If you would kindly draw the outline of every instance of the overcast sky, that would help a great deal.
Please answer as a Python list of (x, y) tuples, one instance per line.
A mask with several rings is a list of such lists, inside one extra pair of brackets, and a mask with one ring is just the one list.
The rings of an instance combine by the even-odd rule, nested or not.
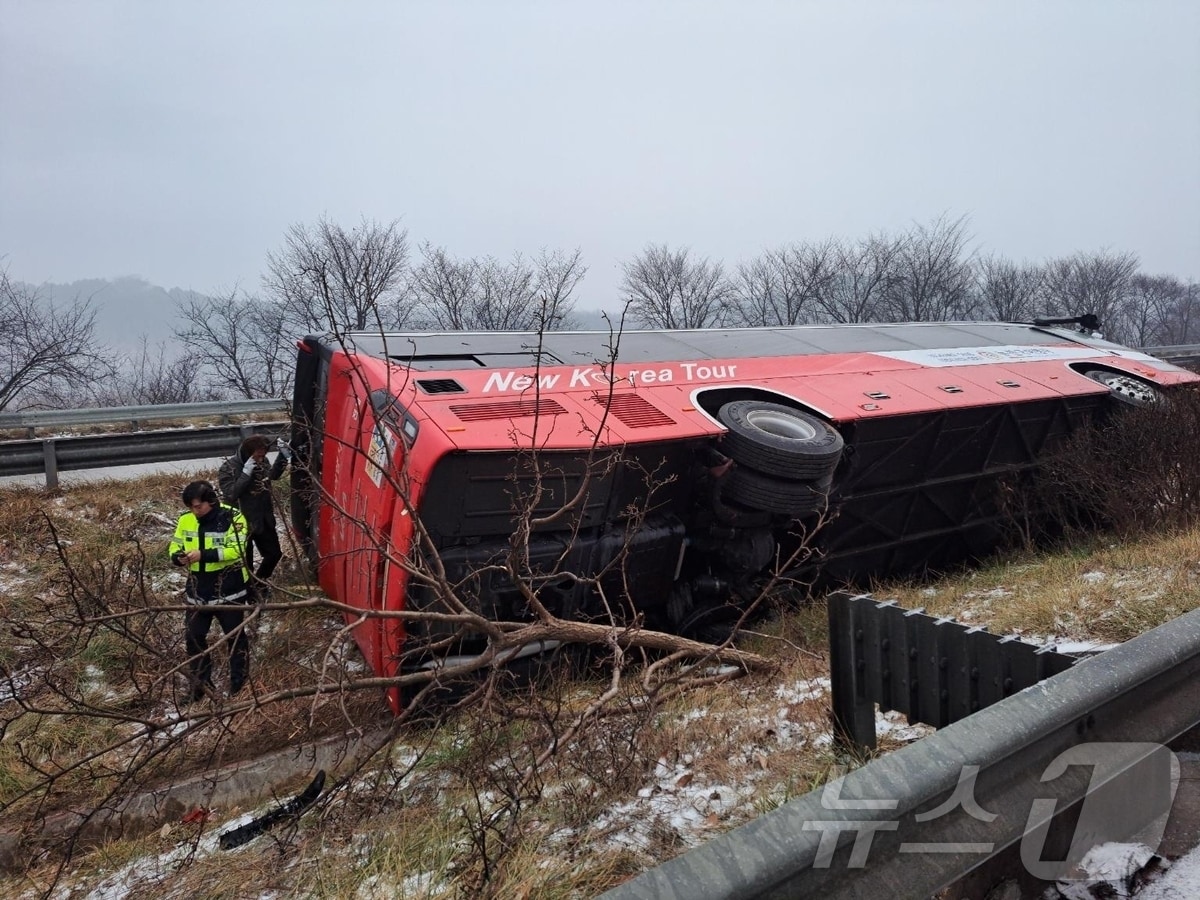
[(943, 214), (968, 217), (977, 250), (1034, 261), (1079, 250), (1134, 250), (1146, 272), (1200, 278), (1200, 2), (1074, 0), (979, 2), (761, 2), (757, 0), (422, 2), (0, 0), (0, 256), (12, 277), (35, 283), (134, 274), (160, 285), (211, 292), (238, 284), (253, 291), (290, 223), (399, 219), (415, 244), (427, 240), (461, 257), (579, 248), (590, 271), (578, 297), (583, 308), (615, 301), (621, 266), (650, 242), (667, 242), (732, 264), (784, 243), (898, 230)]

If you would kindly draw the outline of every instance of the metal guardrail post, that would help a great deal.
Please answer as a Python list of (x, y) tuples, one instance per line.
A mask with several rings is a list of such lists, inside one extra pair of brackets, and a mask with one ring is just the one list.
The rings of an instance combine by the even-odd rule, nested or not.
[(54, 489), (58, 487), (58, 472), (56, 448), (56, 443), (54, 439), (47, 439), (42, 442), (45, 478), (45, 482), (47, 489)]
[[(856, 661), (863, 659), (862, 654), (857, 652), (855, 645), (861, 638), (854, 613), (857, 608), (852, 604), (829, 602), (827, 606), (831, 662), (830, 671), (833, 714), (838, 739), (870, 750), (876, 746), (874, 700), (867, 695), (862, 674), (852, 669)], [(845, 666), (838, 661), (847, 661)]]

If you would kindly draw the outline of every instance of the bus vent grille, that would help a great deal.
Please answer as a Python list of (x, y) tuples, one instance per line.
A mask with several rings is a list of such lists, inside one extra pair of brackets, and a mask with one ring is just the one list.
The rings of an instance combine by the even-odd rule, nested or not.
[(477, 421), (495, 419), (508, 419), (525, 417), (557, 415), (566, 413), (566, 409), (554, 400), (544, 399), (539, 401), (523, 400), (499, 401), (489, 403), (452, 405), (450, 409), (461, 421)]
[(454, 379), (419, 379), (415, 382), (421, 390), (428, 394), (453, 393), (465, 393), (465, 388)]
[(633, 428), (656, 427), (674, 425), (675, 421), (637, 394), (618, 394), (611, 397), (596, 393), (591, 398), (600, 405), (608, 405), (610, 411), (614, 417), (627, 426)]

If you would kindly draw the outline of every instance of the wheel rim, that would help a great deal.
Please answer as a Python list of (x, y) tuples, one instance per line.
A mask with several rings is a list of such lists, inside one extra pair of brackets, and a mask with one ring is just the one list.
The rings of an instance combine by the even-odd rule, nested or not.
[(1157, 389), (1139, 379), (1110, 372), (1098, 372), (1094, 377), (1109, 388), (1111, 392), (1136, 404), (1143, 405), (1150, 405), (1158, 402), (1159, 396)]
[(811, 424), (800, 418), (771, 410), (755, 410), (747, 414), (746, 418), (749, 423), (759, 430), (778, 437), (801, 441), (812, 441), (817, 435), (817, 431)]

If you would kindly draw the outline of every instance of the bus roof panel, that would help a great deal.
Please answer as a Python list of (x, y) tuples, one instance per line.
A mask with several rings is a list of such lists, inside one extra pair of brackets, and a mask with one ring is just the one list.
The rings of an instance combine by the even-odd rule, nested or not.
[(836, 325), (727, 329), (702, 329), (667, 331), (629, 331), (618, 336), (605, 332), (548, 332), (544, 334), (507, 332), (451, 333), (357, 333), (346, 336), (357, 351), (423, 370), (440, 370), (537, 366), (540, 352), (542, 366), (593, 364), (610, 360), (614, 343), (618, 345), (620, 362), (628, 363), (685, 360), (760, 358), (867, 352), (885, 352), (1013, 345), (1047, 345), (1079, 340), (1080, 336), (1052, 332), (1029, 325), (1005, 323), (920, 323), (916, 324)]

